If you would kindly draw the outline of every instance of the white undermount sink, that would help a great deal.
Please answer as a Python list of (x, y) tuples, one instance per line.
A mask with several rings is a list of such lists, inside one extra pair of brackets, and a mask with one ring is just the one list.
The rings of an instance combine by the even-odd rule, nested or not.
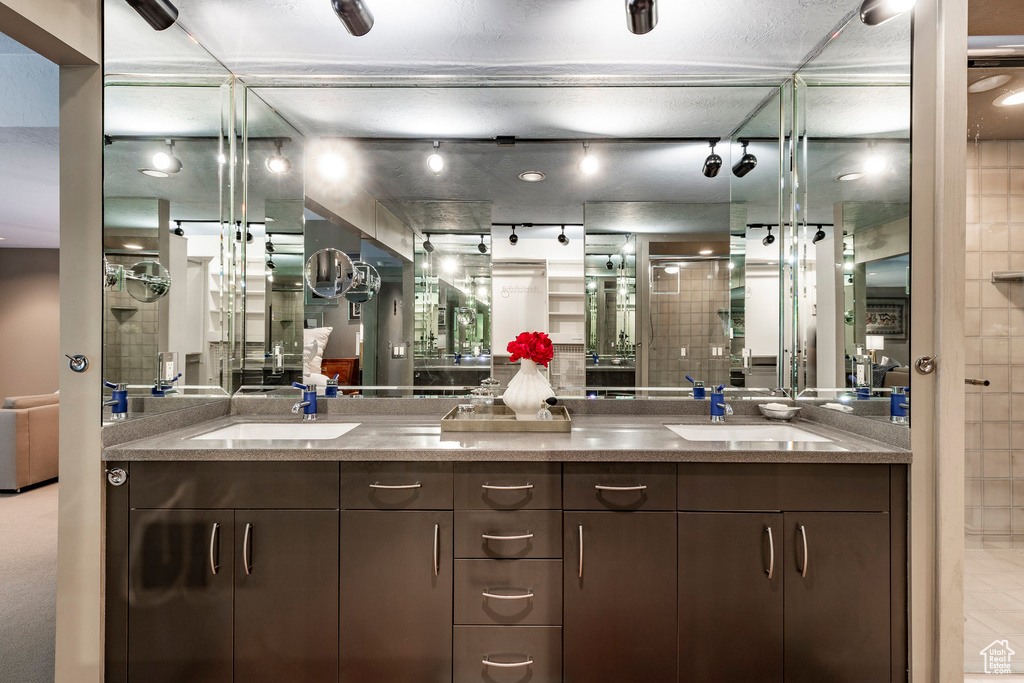
[(771, 442), (829, 442), (833, 440), (787, 425), (740, 425), (707, 424), (703, 425), (664, 425), (669, 429), (686, 440), (693, 441), (736, 442), (758, 443)]
[(288, 423), (245, 423), (233, 425), (190, 438), (194, 440), (333, 440), (356, 428), (359, 423), (313, 423), (296, 421)]

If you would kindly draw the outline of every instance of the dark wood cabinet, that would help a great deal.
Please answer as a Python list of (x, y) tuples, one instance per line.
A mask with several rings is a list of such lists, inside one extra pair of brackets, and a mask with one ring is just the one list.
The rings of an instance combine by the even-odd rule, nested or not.
[(134, 510), (129, 513), (128, 604), (128, 638), (127, 679), (132, 683), (230, 683), (233, 679), (232, 606), (233, 590), (233, 512), (210, 510)]
[(238, 510), (235, 514), (235, 593), (234, 600), (235, 680), (250, 683), (276, 683), (287, 680), (299, 680), (305, 683), (336, 683), (338, 679), (338, 552), (338, 511)]
[(453, 512), (449, 511), (341, 511), (340, 625), (341, 683), (452, 683)]
[(777, 513), (681, 513), (678, 520), (679, 604), (679, 680), (688, 683), (771, 683), (783, 681), (783, 611), (784, 551), (783, 514)]
[(676, 609), (677, 601), (676, 512), (566, 512), (564, 516), (563, 604), (564, 644), (564, 679), (566, 683), (620, 683), (624, 681), (642, 681), (646, 683), (673, 683), (676, 679), (677, 658)]
[(785, 542), (785, 655), (787, 683), (873, 683), (893, 680), (890, 665), (890, 516), (883, 513), (802, 513), (784, 514)]

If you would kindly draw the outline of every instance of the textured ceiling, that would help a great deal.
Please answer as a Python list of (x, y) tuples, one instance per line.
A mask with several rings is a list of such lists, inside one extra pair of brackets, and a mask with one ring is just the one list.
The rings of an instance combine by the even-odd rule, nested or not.
[(997, 35), (1024, 35), (1024, 12), (1021, 8), (1020, 0), (969, 0), (968, 33), (972, 36)]
[[(986, 139), (1019, 140), (1024, 139), (1024, 105), (1004, 107), (994, 105), (996, 98), (1009, 92), (1024, 90), (1024, 68), (1011, 68), (985, 69), (971, 68), (968, 74), (968, 83), (972, 84), (985, 78), (1000, 75), (1009, 76), (1011, 80), (1004, 85), (985, 92), (968, 94), (968, 139)], [(1024, 43), (1024, 38), (1019, 42)]]

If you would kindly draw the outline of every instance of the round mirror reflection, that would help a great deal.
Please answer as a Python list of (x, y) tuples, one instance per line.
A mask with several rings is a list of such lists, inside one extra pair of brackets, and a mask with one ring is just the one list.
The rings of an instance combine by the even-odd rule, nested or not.
[(157, 301), (162, 298), (169, 292), (171, 285), (171, 279), (168, 271), (163, 265), (155, 261), (141, 261), (130, 267), (125, 273), (125, 288), (129, 295), (140, 302), (149, 303)]
[(358, 261), (353, 263), (354, 272), (352, 285), (348, 288), (344, 295), (347, 300), (354, 303), (366, 303), (373, 299), (380, 290), (381, 286), (381, 278), (377, 270), (371, 265), (365, 262)]
[(361, 276), (356, 270), (350, 258), (342, 251), (330, 247), (316, 252), (307, 260), (304, 273), (306, 283), (316, 297), (330, 299), (336, 299), (344, 295), (347, 291), (361, 280)]

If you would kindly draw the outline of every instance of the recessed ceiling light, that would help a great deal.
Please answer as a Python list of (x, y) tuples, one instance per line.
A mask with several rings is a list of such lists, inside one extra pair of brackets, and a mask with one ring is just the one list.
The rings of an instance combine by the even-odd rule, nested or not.
[(664, 272), (667, 274), (677, 274), (679, 271), (679, 265), (669, 265), (664, 268)]
[(858, 180), (864, 177), (864, 173), (860, 172), (850, 172), (841, 175), (836, 178), (837, 181), (844, 182), (853, 181)]
[(980, 79), (968, 87), (969, 93), (982, 93), (996, 88), (1006, 84), (1011, 80), (1011, 76), (1005, 74), (1001, 74)]
[(135, 244), (123, 244), (124, 248), (128, 249), (137, 250), (142, 250), (143, 246)]
[(997, 106), (1012, 106), (1024, 104), (1024, 90), (1020, 90), (1007, 93), (997, 98), (993, 103)]
[(703, 255), (704, 256), (713, 254), (713, 250), (711, 249), (703, 249), (699, 251), (699, 255)]
[(0, 241), (3, 241), (7, 239), (4, 237), (0, 237)]
[(156, 169), (151, 169), (147, 168), (145, 169), (138, 169), (138, 171), (144, 175), (151, 177), (158, 178), (169, 178), (170, 174), (164, 171)]
[(543, 181), (546, 177), (544, 173), (537, 171), (529, 171), (518, 174), (519, 179), (526, 182), (538, 182)]

